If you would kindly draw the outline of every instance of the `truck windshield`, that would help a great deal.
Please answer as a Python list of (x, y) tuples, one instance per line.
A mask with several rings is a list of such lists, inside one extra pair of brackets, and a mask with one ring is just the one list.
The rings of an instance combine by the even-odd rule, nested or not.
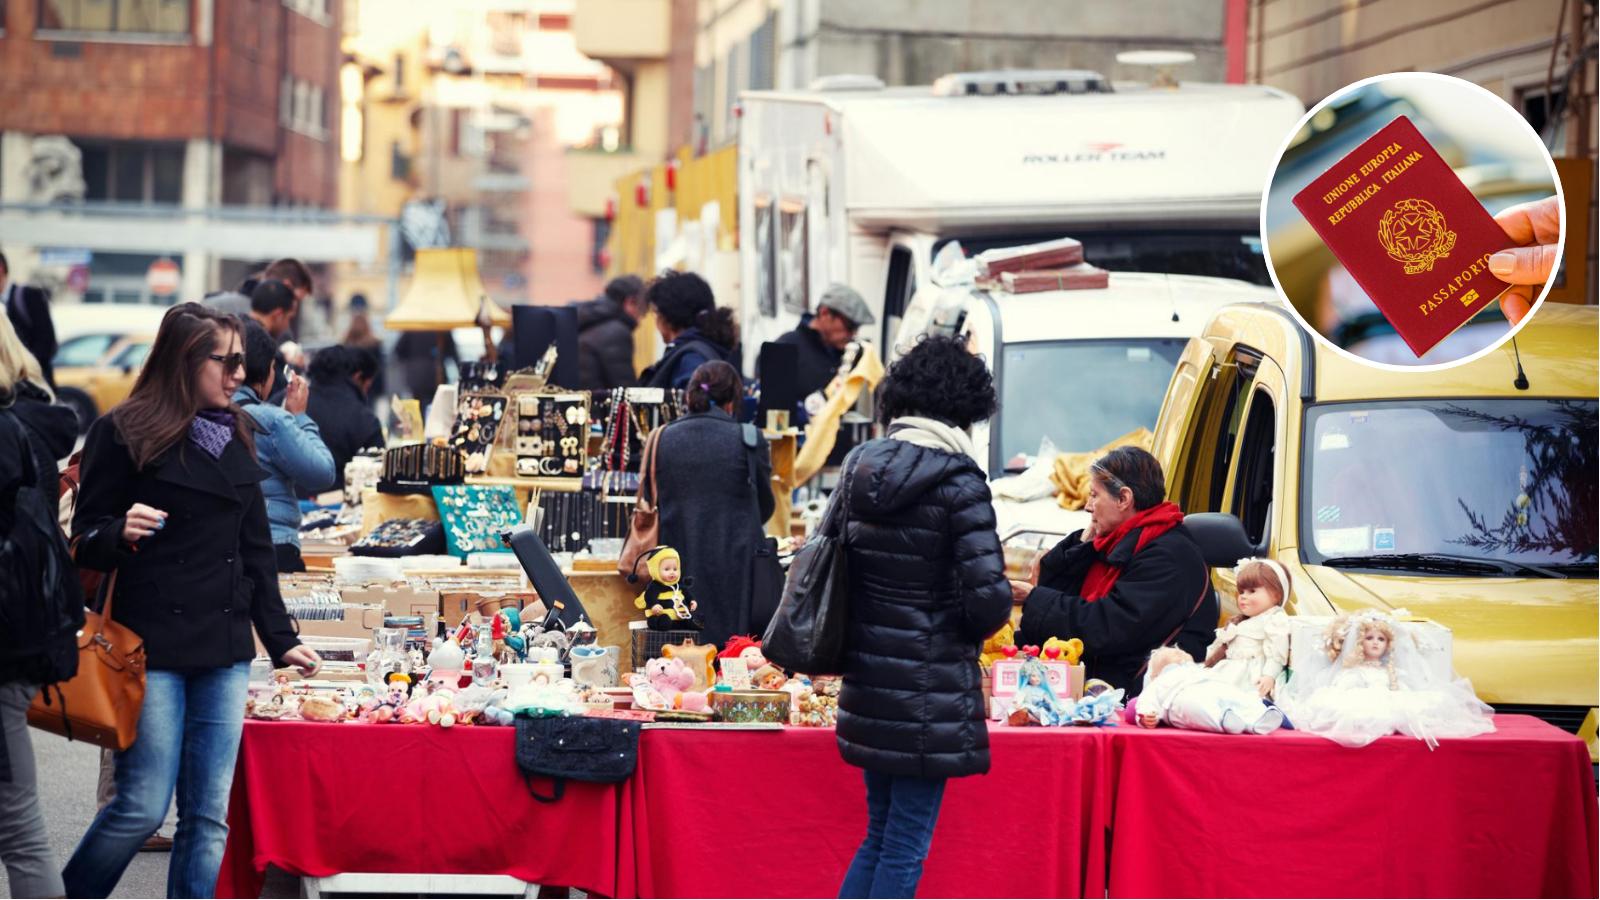
[(1025, 469), (1024, 455), (1033, 457), (1046, 437), (1062, 452), (1088, 452), (1136, 429), (1154, 427), (1170, 379), (1187, 341), (1181, 338), (1139, 338), (1007, 343), (1002, 351), (1001, 408), (990, 428), (998, 437), (999, 455), (993, 460), (993, 475)]
[(1462, 399), (1326, 405), (1309, 409), (1301, 507), (1308, 562), (1439, 571), (1488, 564), (1507, 574), (1595, 575), (1597, 557), (1597, 402), (1583, 399)]
[(1074, 228), (1030, 234), (959, 236), (962, 248), (969, 257), (992, 248), (1011, 247), (1068, 236), (1083, 242), (1086, 261), (1109, 271), (1177, 274), (1231, 278), (1269, 287), (1271, 283), (1264, 260), (1258, 231), (1254, 229), (1190, 230), (1169, 229), (1094, 231)]

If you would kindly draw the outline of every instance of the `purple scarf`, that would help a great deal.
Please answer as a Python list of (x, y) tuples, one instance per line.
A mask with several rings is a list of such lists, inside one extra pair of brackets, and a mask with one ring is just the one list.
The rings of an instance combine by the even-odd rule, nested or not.
[(232, 413), (225, 410), (202, 409), (192, 421), (189, 437), (192, 442), (213, 457), (219, 459), (234, 436), (235, 417)]

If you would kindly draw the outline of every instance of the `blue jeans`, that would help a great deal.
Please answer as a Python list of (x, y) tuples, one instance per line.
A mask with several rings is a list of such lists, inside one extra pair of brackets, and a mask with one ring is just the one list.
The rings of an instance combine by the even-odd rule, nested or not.
[(910, 898), (915, 895), (940, 809), (946, 780), (887, 775), (865, 770), (869, 819), (865, 838), (854, 857), (840, 888), (840, 898)]
[(108, 897), (145, 840), (160, 827), (176, 788), (178, 820), (168, 874), (167, 897), (212, 897), (227, 839), (227, 809), (240, 739), (250, 663), (241, 662), (229, 667), (193, 672), (151, 670), (148, 675), (135, 744), (115, 758), (116, 797), (99, 812), (62, 873), (68, 897)]

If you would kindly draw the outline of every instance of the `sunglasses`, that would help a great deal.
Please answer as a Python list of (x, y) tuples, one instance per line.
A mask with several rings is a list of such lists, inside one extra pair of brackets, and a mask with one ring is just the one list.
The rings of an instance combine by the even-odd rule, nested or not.
[(209, 359), (221, 363), (224, 367), (225, 372), (230, 373), (244, 366), (245, 361), (245, 357), (243, 353), (233, 353), (225, 355), (209, 354)]

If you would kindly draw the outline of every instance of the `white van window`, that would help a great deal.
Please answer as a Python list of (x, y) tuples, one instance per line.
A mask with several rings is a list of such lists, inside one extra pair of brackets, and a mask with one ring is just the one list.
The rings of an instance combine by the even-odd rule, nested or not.
[(1187, 340), (1180, 338), (1152, 339), (1142, 338), (1015, 343), (1007, 343), (1002, 351), (1001, 406), (990, 432), (1000, 437), (993, 450), (992, 475), (1025, 468), (1020, 458), (1037, 454), (1045, 436), (1062, 452), (1088, 452), (1139, 428), (1153, 429), (1165, 392)]
[(1500, 399), (1410, 400), (1363, 404), (1329, 404), (1308, 409), (1300, 510), (1308, 563), (1332, 565), (1373, 565), (1430, 573), (1506, 571), (1506, 565), (1537, 566), (1560, 574), (1595, 574), (1597, 558), (1597, 403), (1592, 399)]
[(780, 204), (779, 221), (780, 233), (778, 252), (780, 262), (778, 283), (783, 307), (786, 311), (798, 314), (809, 312), (809, 239), (806, 226), (807, 210), (803, 202), (786, 198)]

